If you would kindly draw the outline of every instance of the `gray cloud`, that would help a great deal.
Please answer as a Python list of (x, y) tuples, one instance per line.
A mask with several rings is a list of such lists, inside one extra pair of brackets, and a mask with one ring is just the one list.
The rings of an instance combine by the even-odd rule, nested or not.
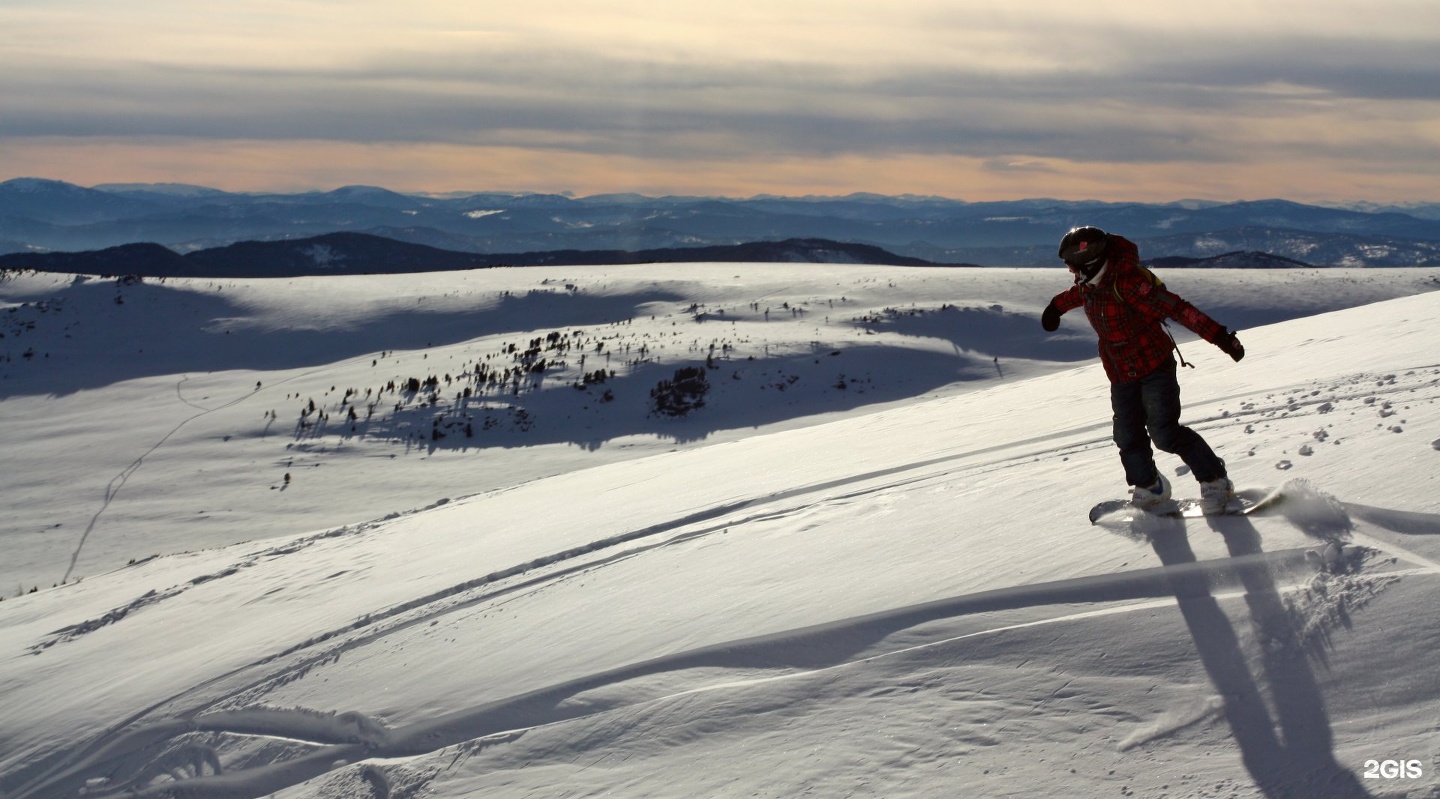
[[(997, 159), (1017, 154), (1084, 161), (1222, 161), (1236, 157), (1249, 125), (1318, 113), (1316, 102), (1408, 101), (1423, 105), (1440, 99), (1440, 62), (1431, 43), (1386, 43), (1338, 39), (1208, 40), (1135, 37), (1073, 67), (1024, 74), (958, 69), (878, 69), (790, 64), (715, 64), (617, 60), (581, 53), (476, 52), (467, 54), (394, 53), (350, 68), (321, 70), (181, 69), (144, 66), (87, 69), (68, 63), (12, 65), (0, 93), (0, 136), (136, 136), (474, 143), (684, 158), (727, 158), (753, 154), (951, 154)], [(1433, 142), (1418, 138), (1310, 141), (1296, 129), (1290, 148), (1385, 159), (1439, 157)]]
[(1159, 46), (1137, 58), (1130, 71), (1142, 71), (1154, 80), (1218, 88), (1245, 88), (1269, 82), (1281, 82), (1322, 92), (1332, 98), (1433, 101), (1440, 100), (1440, 41), (1412, 42), (1358, 41), (1330, 38), (1268, 40), (1262, 46), (1217, 42), (1202, 54), (1179, 58)]

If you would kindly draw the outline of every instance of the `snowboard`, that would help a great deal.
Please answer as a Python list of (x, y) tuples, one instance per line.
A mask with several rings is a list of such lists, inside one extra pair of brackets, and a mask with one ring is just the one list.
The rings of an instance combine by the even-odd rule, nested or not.
[(1246, 489), (1237, 491), (1235, 496), (1220, 513), (1206, 514), (1201, 507), (1198, 499), (1173, 499), (1147, 510), (1136, 507), (1127, 499), (1108, 500), (1095, 505), (1088, 514), (1091, 524), (1098, 524), (1102, 521), (1109, 523), (1125, 523), (1145, 515), (1173, 518), (1199, 518), (1208, 515), (1248, 515), (1274, 507), (1284, 498), (1280, 489)]

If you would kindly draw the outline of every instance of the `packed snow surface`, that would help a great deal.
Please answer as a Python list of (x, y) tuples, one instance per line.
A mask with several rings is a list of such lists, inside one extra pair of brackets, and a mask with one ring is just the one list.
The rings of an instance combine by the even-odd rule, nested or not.
[[(1169, 271), (1168, 285), (1241, 335), (1249, 355), (1239, 364), (1180, 330), (1185, 419), (1218, 450), (1241, 488), (1280, 488), (1283, 501), (1252, 516), (1089, 524), (1090, 505), (1126, 492), (1110, 435), (1108, 388), (1083, 316), (1070, 314), (1056, 335), (1039, 330), (1038, 312), (1067, 281), (1064, 271), (708, 264), (235, 281), (142, 281), (19, 274), (0, 284), (0, 538), (0, 792), (8, 799), (79, 796), (903, 796), (1432, 797), (1439, 794), (1437, 608), (1440, 604), (1440, 354), (1432, 326), (1440, 311), (1437, 270)], [(1158, 455), (1181, 496), (1196, 490), (1176, 458)], [(658, 395), (690, 410), (674, 417), (655, 411)]]

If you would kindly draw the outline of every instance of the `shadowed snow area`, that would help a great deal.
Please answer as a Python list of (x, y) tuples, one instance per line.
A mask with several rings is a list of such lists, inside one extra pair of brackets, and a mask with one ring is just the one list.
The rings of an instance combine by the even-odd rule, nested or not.
[[(1054, 337), (1039, 331), (1038, 312), (1067, 279), (1060, 271), (707, 265), (482, 271), (459, 274), (123, 286), (26, 276), (0, 285), (25, 330), (0, 342), (37, 351), (0, 364), (4, 411), (6, 580), (25, 589), (0, 601), (0, 791), (6, 799), (93, 796), (846, 796), (1427, 797), (1440, 790), (1433, 734), (1440, 698), (1433, 608), (1440, 597), (1440, 356), (1434, 345), (1436, 270), (1161, 274), (1183, 296), (1240, 332), (1249, 353), (1240, 363), (1185, 335), (1184, 419), (1216, 447), (1241, 488), (1280, 490), (1280, 501), (1252, 515), (1089, 524), (1088, 508), (1126, 492), (1110, 433), (1108, 390), (1083, 319), (1073, 313)], [(705, 375), (704, 402), (678, 418), (655, 413), (651, 391), (684, 367)], [(161, 340), (128, 363), (106, 360), (105, 341), (128, 341), (127, 322)], [(1175, 457), (1158, 455), (1181, 497), (1198, 493)]]

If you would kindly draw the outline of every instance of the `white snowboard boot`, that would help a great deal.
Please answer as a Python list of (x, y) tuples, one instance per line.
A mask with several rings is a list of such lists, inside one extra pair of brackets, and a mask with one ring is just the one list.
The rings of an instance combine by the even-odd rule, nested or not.
[(1157, 472), (1157, 481), (1151, 486), (1135, 486), (1132, 493), (1131, 504), (1138, 508), (1146, 510), (1154, 509), (1171, 498), (1171, 485), (1165, 477)]
[(1200, 489), (1201, 493), (1200, 504), (1202, 511), (1206, 514), (1216, 514), (1224, 512), (1228, 504), (1235, 496), (1233, 482), (1227, 478), (1222, 477), (1217, 479), (1200, 483)]

